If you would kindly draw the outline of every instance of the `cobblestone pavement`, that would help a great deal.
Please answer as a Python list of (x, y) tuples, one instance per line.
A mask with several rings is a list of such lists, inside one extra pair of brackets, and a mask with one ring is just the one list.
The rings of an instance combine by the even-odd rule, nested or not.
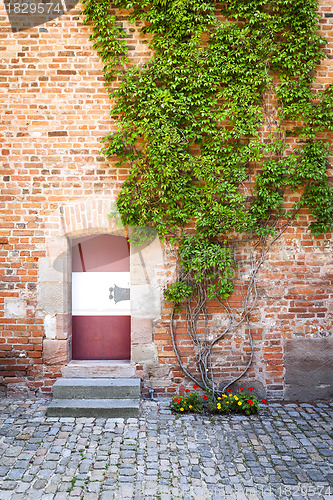
[(0, 500), (51, 500), (78, 499), (91, 500), (136, 499), (243, 499), (247, 500), (283, 498), (308, 499), (333, 499), (333, 481), (332, 416), (333, 404), (272, 404), (256, 416), (210, 416), (172, 415), (165, 402), (144, 402), (140, 419), (49, 418), (45, 416), (47, 400), (17, 400), (4, 398), (0, 402)]

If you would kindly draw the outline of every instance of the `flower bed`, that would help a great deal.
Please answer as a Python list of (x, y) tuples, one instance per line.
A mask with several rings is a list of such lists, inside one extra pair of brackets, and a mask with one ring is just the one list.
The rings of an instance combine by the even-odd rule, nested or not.
[[(238, 392), (234, 393), (232, 389), (227, 389), (227, 394), (223, 393), (220, 396), (214, 397), (209, 393), (202, 397), (200, 397), (196, 390), (200, 387), (196, 384), (193, 386), (194, 392), (189, 389), (185, 389), (186, 395), (184, 396), (175, 396), (172, 401), (170, 406), (172, 410), (178, 413), (201, 413), (205, 410), (211, 413), (217, 414), (234, 413), (239, 413), (247, 415), (256, 413), (261, 409), (257, 397), (253, 394), (254, 388), (250, 386), (248, 389), (240, 388)], [(265, 405), (269, 402), (264, 398), (260, 401)]]

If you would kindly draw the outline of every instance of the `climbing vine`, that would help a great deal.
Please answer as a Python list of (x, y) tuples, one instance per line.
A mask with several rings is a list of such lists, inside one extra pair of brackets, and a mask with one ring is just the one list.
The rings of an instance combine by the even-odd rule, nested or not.
[[(130, 171), (116, 202), (124, 224), (129, 226), (152, 227), (177, 250), (178, 280), (165, 291), (165, 298), (174, 304), (171, 322), (173, 345), (183, 371), (203, 389), (219, 393), (213, 374), (212, 348), (226, 334), (247, 323), (252, 346), (249, 316), (255, 305), (257, 273), (271, 246), (295, 219), (300, 209), (306, 206), (313, 217), (308, 229), (315, 235), (332, 230), (333, 194), (327, 175), (329, 144), (318, 138), (320, 132), (333, 129), (333, 85), (319, 91), (313, 90), (317, 66), (325, 56), (323, 48), (326, 42), (318, 33), (317, 0), (226, 0), (220, 4), (210, 0), (117, 0), (111, 5), (108, 0), (84, 0), (85, 23), (91, 24), (94, 46), (103, 61), (106, 84), (114, 103), (111, 113), (120, 129), (105, 136), (103, 152), (107, 157), (117, 157), (117, 166), (130, 166)], [(113, 13), (114, 8), (127, 9), (130, 22), (143, 21), (142, 33), (146, 35), (153, 55), (147, 64), (141, 65), (130, 62), (125, 31)], [(236, 317), (227, 300), (234, 290), (237, 267), (235, 247), (251, 241), (250, 272), (241, 315)], [(197, 372), (190, 372), (182, 361), (173, 324), (175, 311), (185, 311), (188, 331), (194, 346)], [(208, 321), (203, 336), (198, 333), (196, 324), (201, 313), (207, 317), (206, 303), (210, 298), (219, 300), (228, 320), (226, 328), (212, 339), (208, 334)], [(253, 352), (243, 373), (249, 368)], [(119, 85), (111, 85), (116, 78)]]

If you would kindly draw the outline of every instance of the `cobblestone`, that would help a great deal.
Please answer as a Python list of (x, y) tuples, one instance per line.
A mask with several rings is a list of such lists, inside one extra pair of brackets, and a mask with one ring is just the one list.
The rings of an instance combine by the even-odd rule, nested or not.
[(331, 437), (333, 404), (272, 404), (258, 415), (249, 417), (233, 416), (210, 416), (175, 415), (170, 412), (166, 401), (154, 402), (143, 402), (140, 419), (46, 418), (47, 400), (18, 400), (7, 398), (0, 400), (0, 500), (74, 500), (172, 500), (177, 499), (220, 500), (226, 498), (230, 500), (318, 499), (333, 500), (333, 441)]

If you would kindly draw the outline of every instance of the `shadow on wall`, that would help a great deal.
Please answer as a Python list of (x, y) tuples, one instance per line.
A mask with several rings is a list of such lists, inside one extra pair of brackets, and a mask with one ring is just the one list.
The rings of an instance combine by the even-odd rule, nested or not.
[[(103, 237), (108, 238), (110, 237), (120, 241), (119, 245), (121, 246), (121, 242), (122, 236), (106, 233), (98, 233), (88, 236), (74, 237), (72, 241), (73, 247), (73, 252), (79, 253), (78, 244), (84, 242), (87, 248), (87, 253), (94, 256), (92, 258), (98, 262), (97, 266), (101, 272), (103, 271), (102, 267), (104, 266), (109, 268), (110, 264), (116, 264), (117, 269), (113, 270), (127, 270), (125, 263), (120, 250), (115, 252), (112, 254), (105, 254), (102, 246), (96, 247), (94, 240), (98, 236), (99, 238)], [(149, 228), (145, 228), (145, 233), (140, 239), (134, 234), (129, 236), (129, 242), (131, 246), (130, 252), (132, 256), (136, 254), (138, 255), (143, 266), (144, 267), (150, 264), (144, 262), (142, 254), (143, 250), (149, 246), (157, 237), (157, 232), (153, 229)], [(55, 258), (52, 265), (53, 269), (59, 272), (63, 272), (63, 263), (67, 256), (67, 252), (63, 252)], [(82, 269), (73, 269), (73, 271), (82, 271)]]

